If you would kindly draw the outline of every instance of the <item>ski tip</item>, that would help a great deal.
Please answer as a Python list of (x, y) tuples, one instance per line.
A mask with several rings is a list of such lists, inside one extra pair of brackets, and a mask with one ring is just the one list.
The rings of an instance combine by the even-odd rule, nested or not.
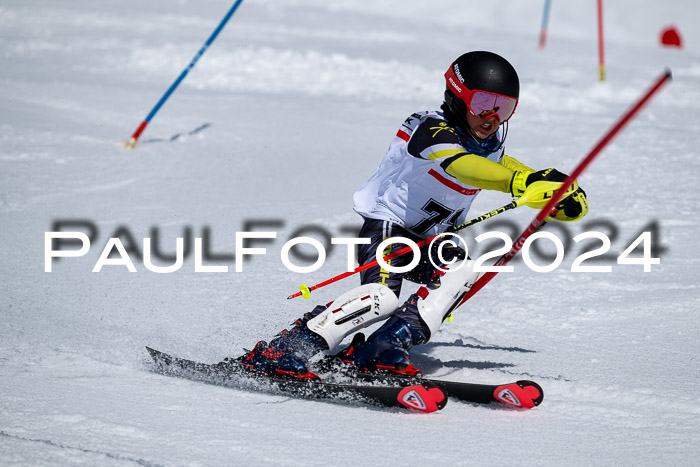
[(494, 398), (500, 402), (511, 407), (516, 408), (529, 409), (540, 405), (543, 400), (543, 391), (540, 385), (532, 381), (526, 380), (522, 380), (515, 383), (498, 386), (494, 392)]
[(400, 404), (405, 407), (412, 410), (424, 413), (430, 413), (438, 411), (442, 409), (446, 406), (448, 398), (446, 393), (439, 387), (431, 385), (416, 385), (403, 388), (397, 398)]
[(164, 362), (169, 363), (168, 360), (172, 358), (169, 355), (165, 353), (147, 346), (145, 347), (149, 354), (152, 359), (157, 362)]
[(150, 357), (153, 361), (157, 363), (161, 358), (160, 358), (162, 353), (150, 347), (146, 346), (145, 347)]
[(149, 354), (151, 358), (158, 368), (163, 368), (163, 366), (170, 366), (173, 362), (173, 357), (165, 353), (146, 346), (145, 347)]

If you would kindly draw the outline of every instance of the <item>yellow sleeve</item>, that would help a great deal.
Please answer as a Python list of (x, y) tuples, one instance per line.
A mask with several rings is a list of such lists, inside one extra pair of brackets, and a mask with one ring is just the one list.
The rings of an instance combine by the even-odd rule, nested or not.
[(510, 193), (510, 186), (511, 180), (516, 169), (509, 167), (504, 164), (496, 163), (483, 157), (471, 154), (467, 154), (458, 158), (454, 161), (446, 168), (446, 172), (454, 176), (463, 183), (472, 186), (483, 189), (501, 191), (501, 192)]

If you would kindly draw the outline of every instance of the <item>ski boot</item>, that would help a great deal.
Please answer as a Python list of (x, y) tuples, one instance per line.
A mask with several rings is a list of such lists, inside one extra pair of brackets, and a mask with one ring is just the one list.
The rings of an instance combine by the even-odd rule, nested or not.
[(385, 319), (395, 311), (398, 305), (396, 295), (386, 286), (379, 284), (367, 284), (355, 288), (343, 294), (334, 301), (326, 305), (319, 305), (294, 324), (291, 329), (282, 331), (268, 344), (260, 341), (255, 348), (239, 359), (244, 366), (268, 374), (292, 377), (302, 379), (318, 379), (317, 375), (308, 370), (308, 360), (319, 352), (338, 346), (345, 337), (358, 330)]
[(352, 343), (337, 356), (340, 360), (347, 364), (354, 365), (359, 371), (388, 371), (410, 377), (420, 377), (423, 373), (418, 369), (410, 364), (409, 352), (414, 345), (422, 342), (421, 334), (406, 320), (398, 316), (393, 316), (388, 320), (366, 340), (362, 333), (357, 333), (354, 337)]
[(317, 380), (318, 376), (310, 371), (307, 365), (310, 358), (322, 351), (329, 348), (322, 337), (308, 329), (307, 322), (314, 317), (314, 313), (319, 308), (323, 311), (325, 307), (321, 306), (309, 313), (298, 319), (290, 329), (281, 331), (268, 343), (264, 341), (258, 342), (254, 348), (241, 357), (241, 363), (246, 367), (266, 374), (305, 380)]

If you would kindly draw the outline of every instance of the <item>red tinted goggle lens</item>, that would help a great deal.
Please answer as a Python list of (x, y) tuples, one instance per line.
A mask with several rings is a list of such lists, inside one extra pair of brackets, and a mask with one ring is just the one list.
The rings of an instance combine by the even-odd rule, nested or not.
[(500, 121), (506, 121), (511, 117), (517, 105), (517, 99), (503, 95), (477, 90), (471, 91), (471, 97), (467, 104), (472, 113), (479, 116), (486, 117), (496, 113)]
[(445, 74), (446, 81), (449, 88), (459, 98), (466, 103), (470, 111), (475, 115), (485, 117), (495, 114), (501, 122), (508, 120), (512, 116), (519, 99), (499, 94), (478, 90), (470, 90), (460, 82), (456, 76), (451, 65)]

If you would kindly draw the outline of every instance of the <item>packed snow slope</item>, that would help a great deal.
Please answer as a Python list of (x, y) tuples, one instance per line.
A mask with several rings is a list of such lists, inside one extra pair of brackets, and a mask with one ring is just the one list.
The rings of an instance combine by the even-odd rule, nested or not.
[[(546, 49), (537, 48), (543, 1), (499, 0), (490, 3), (455, 1), (246, 0), (184, 82), (151, 122), (134, 151), (122, 145), (204, 42), (231, 5), (228, 1), (4, 0), (0, 14), (0, 464), (115, 465), (690, 465), (700, 457), (699, 364), (700, 260), (697, 253), (700, 102), (700, 7), (696, 1), (605, 2), (607, 80), (599, 82), (594, 1), (553, 2)], [(520, 259), (468, 302), (429, 344), (414, 349), (414, 363), (432, 376), (465, 381), (497, 383), (533, 378), (545, 388), (544, 405), (523, 413), (452, 402), (439, 414), (425, 415), (291, 399), (164, 377), (152, 372), (144, 345), (211, 363), (237, 354), (274, 334), (317, 303), (329, 301), (358, 283), (354, 277), (316, 291), (310, 300), (285, 300), (302, 283), (313, 284), (346, 270), (346, 252), (333, 248), (324, 266), (311, 274), (292, 273), (280, 260), (281, 247), (291, 236), (348, 237), (361, 225), (350, 204), (354, 190), (372, 173), (404, 117), (417, 110), (437, 109), (442, 100), (444, 70), (461, 52), (487, 49), (503, 55), (515, 65), (521, 77), (521, 100), (508, 132), (507, 153), (536, 168), (555, 167), (569, 173), (622, 114), (668, 66), (675, 77), (578, 180), (588, 194), (590, 213), (581, 223), (546, 226), (568, 246), (563, 264), (550, 273), (536, 273)], [(206, 239), (206, 266), (228, 267), (228, 272), (196, 272), (192, 247), (179, 271), (161, 274), (146, 269), (143, 240), (150, 237), (162, 255), (174, 255), (177, 237)], [(90, 251), (82, 257), (53, 259), (51, 272), (45, 272), (45, 231), (78, 230), (92, 235)], [(521, 208), (475, 227), (465, 234), (475, 255), (489, 249), (472, 241), (476, 235), (497, 229), (515, 236), (535, 217), (533, 209)], [(573, 236), (596, 229), (612, 239), (606, 257), (582, 265), (608, 265), (612, 272), (571, 272), (575, 257), (602, 246), (600, 240), (572, 241)], [(616, 259), (643, 230), (651, 231), (657, 266), (616, 264)], [(276, 232), (276, 238), (250, 243), (267, 252), (236, 263), (236, 231)], [(137, 272), (110, 263), (92, 272), (111, 236), (122, 239)], [(474, 217), (511, 201), (508, 195), (483, 192), (472, 208)], [(684, 38), (684, 49), (661, 48), (657, 40), (662, 27), (676, 24)], [(155, 265), (168, 266), (173, 260), (153, 258)]]

